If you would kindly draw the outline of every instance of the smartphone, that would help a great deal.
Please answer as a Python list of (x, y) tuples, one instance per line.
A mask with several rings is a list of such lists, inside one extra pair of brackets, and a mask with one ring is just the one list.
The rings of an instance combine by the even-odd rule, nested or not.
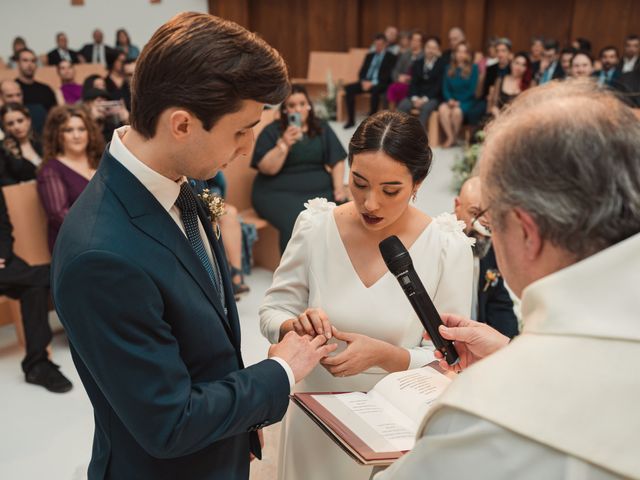
[(289, 126), (294, 126), (298, 128), (302, 128), (302, 124), (301, 115), (299, 112), (296, 112), (288, 114), (288, 122)]

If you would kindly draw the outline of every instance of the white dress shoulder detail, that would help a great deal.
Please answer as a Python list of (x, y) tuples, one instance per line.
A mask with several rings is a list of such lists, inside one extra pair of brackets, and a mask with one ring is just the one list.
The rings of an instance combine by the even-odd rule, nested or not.
[(454, 214), (443, 212), (433, 219), (443, 232), (449, 233), (455, 237), (465, 241), (470, 246), (475, 245), (475, 239), (468, 236), (464, 233), (465, 227), (464, 221), (458, 220)]

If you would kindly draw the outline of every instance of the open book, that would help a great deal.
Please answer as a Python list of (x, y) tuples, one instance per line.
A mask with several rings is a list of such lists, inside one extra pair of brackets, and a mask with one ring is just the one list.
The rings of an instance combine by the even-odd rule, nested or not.
[(357, 392), (345, 393), (297, 393), (292, 396), (292, 400), (308, 414), (314, 422), (348, 454), (359, 463), (367, 465), (388, 465), (414, 447), (416, 434), (420, 424), (430, 407), (451, 381), (450, 374), (441, 371), (435, 361), (427, 366), (417, 369), (389, 374), (383, 379), (368, 393)]

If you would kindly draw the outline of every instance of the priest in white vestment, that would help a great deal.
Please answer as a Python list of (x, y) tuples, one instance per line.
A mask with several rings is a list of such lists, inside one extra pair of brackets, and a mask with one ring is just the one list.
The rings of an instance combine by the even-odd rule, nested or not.
[(640, 122), (626, 106), (591, 82), (569, 82), (538, 87), (523, 94), (489, 129), (480, 166), (484, 199), (499, 267), (507, 282), (522, 299), (524, 330), (511, 342), (486, 325), (445, 314), (443, 336), (456, 340), (463, 368), (481, 359), (456, 379), (423, 421), (414, 449), (378, 476), (375, 480), (434, 479), (583, 479), (640, 478)]

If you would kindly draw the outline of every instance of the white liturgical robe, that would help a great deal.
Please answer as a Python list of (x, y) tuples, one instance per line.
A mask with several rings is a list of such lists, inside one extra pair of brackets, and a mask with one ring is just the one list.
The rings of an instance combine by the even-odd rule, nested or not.
[(376, 476), (376, 480), (433, 479), (579, 479), (640, 478), (640, 272), (640, 233), (532, 284), (524, 290), (522, 306), (524, 321), (524, 332), (505, 348), (466, 370), (451, 385), (424, 420), (414, 449), (388, 469)]

